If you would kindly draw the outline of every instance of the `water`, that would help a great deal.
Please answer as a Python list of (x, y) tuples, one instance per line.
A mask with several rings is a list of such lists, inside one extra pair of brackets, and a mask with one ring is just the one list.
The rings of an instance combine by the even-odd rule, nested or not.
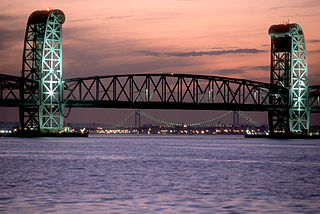
[(240, 136), (122, 136), (98, 136), (86, 138), (37, 138), (33, 139), (13, 138), (0, 138), (0, 213), (42, 213), (46, 212), (63, 213), (273, 213), (320, 213), (320, 140), (293, 140), (245, 139)]

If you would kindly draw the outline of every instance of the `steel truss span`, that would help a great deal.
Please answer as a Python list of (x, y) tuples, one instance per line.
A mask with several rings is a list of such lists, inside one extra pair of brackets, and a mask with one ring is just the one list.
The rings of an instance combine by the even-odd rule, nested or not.
[(153, 109), (181, 109), (216, 110), (242, 110), (261, 111), (273, 109), (280, 109), (284, 107), (280, 105), (269, 105), (269, 98), (270, 84), (247, 80), (213, 76), (178, 74), (138, 74), (134, 75), (97, 76), (85, 78), (65, 79), (65, 96), (66, 106), (73, 107), (92, 107), (115, 108), (130, 108)]
[[(222, 104), (227, 106), (228, 95), (224, 96), (224, 90), (230, 88), (229, 92), (229, 110), (235, 110), (230, 108), (232, 107), (240, 109), (250, 105), (249, 100), (253, 101), (252, 97), (257, 96), (253, 88), (261, 87), (264, 95), (260, 95), (260, 97), (269, 96), (275, 96), (265, 89), (270, 90), (270, 84), (245, 80), (222, 77), (211, 76), (189, 75), (178, 74), (174, 75), (168, 74), (150, 74), (148, 75), (135, 75), (109, 76), (69, 79), (64, 82), (65, 87), (63, 104), (75, 107), (95, 107), (112, 108), (121, 104), (128, 100), (123, 99), (124, 95), (128, 82), (134, 82), (134, 88), (140, 88), (134, 92), (135, 96), (139, 90), (141, 95), (136, 98), (135, 104), (142, 105), (148, 105), (149, 104), (142, 100), (146, 100), (146, 93), (143, 93), (144, 88), (140, 86), (146, 87), (147, 77), (151, 83), (154, 90), (151, 94), (162, 94), (162, 85), (166, 86), (168, 92), (161, 97), (166, 97), (167, 102), (158, 95), (153, 95), (149, 100), (155, 104), (160, 102), (164, 105), (177, 101), (177, 90), (178, 86), (175, 86), (171, 83), (177, 83), (178, 76), (187, 78), (179, 81), (184, 83), (191, 80), (194, 85), (198, 80), (198, 91), (204, 92), (208, 95), (201, 100), (198, 95), (199, 104), (192, 104), (195, 106), (201, 104), (205, 104), (208, 109), (219, 109)], [(0, 106), (32, 106), (37, 105), (37, 100), (31, 99), (27, 102), (22, 102), (20, 98), (20, 87), (23, 83), (28, 86), (34, 84), (37, 85), (39, 81), (8, 75), (0, 74)], [(320, 85), (309, 86), (309, 103), (311, 112), (320, 112)], [(179, 104), (184, 110), (188, 100), (194, 100), (190, 94), (193, 89), (189, 82), (189, 86), (187, 91), (187, 85), (184, 86), (185, 92), (181, 91), (184, 95), (184, 103)], [(282, 109), (281, 105), (270, 105), (264, 100), (260, 100), (262, 110), (267, 110)], [(248, 100), (247, 105), (239, 104), (237, 96), (241, 96), (240, 101)], [(130, 103), (122, 108), (134, 108)], [(116, 87), (115, 94), (113, 94), (113, 84), (115, 81)], [(203, 87), (207, 84), (211, 85), (210, 89)], [(34, 89), (27, 87), (26, 91), (31, 91)], [(160, 81), (166, 81), (171, 84), (165, 84)], [(118, 98), (116, 102), (113, 101), (113, 97)], [(233, 89), (237, 87), (241, 88), (238, 91)], [(154, 84), (156, 80), (162, 83)], [(259, 110), (258, 107), (254, 107), (253, 109)], [(245, 89), (244, 93), (238, 94)], [(212, 85), (217, 87), (212, 89)], [(248, 111), (252, 109), (243, 109)], [(168, 93), (173, 94), (168, 96)], [(229, 86), (227, 83), (229, 80)]]
[(25, 88), (26, 92), (31, 93), (33, 90), (30, 86), (35, 84), (36, 85), (38, 84), (37, 81), (30, 79), (23, 79), (22, 77), (0, 74), (0, 106), (14, 107), (23, 106), (32, 106), (37, 104), (36, 100), (34, 99), (30, 99), (29, 102), (22, 102), (20, 93), (20, 90), (23, 84), (25, 84)]

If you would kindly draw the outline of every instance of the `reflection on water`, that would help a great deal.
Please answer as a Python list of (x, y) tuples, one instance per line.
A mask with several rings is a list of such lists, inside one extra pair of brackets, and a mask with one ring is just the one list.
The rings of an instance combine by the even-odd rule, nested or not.
[(179, 213), (183, 212), (198, 213), (258, 213), (292, 213), (296, 212), (311, 213), (320, 211), (320, 142), (316, 140), (291, 140), (245, 139), (240, 136), (101, 136), (92, 136), (88, 138), (38, 138), (34, 139), (12, 138), (0, 138), (0, 212), (9, 213), (32, 213), (47, 212), (70, 213), (150, 213)]

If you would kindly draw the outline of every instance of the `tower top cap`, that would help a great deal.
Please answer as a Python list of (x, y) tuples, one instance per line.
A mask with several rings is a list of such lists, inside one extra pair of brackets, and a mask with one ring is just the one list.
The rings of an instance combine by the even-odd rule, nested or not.
[(296, 28), (297, 29), (302, 30), (300, 26), (298, 24), (294, 23), (287, 24), (287, 23), (285, 24), (273, 25), (269, 28), (268, 33), (271, 36), (273, 36), (277, 34), (280, 35), (288, 35), (290, 34), (292, 29)]
[(47, 8), (46, 10), (39, 10), (35, 11), (29, 16), (28, 23), (29, 24), (46, 23), (48, 18), (50, 14), (53, 14), (57, 16), (58, 18), (59, 23), (62, 24), (65, 22), (65, 16), (63, 12), (61, 10), (57, 9), (51, 9)]

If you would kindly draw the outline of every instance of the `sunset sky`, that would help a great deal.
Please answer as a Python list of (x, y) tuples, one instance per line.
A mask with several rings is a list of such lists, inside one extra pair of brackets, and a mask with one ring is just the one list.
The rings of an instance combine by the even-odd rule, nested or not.
[[(267, 32), (271, 25), (285, 22), (298, 23), (304, 30), (306, 41), (310, 85), (320, 84), (320, 0), (271, 0), (267, 1), (257, 0), (227, 0), (223, 1), (203, 0), (60, 0), (53, 1), (39, 0), (28, 1), (22, 0), (1, 0), (0, 5), (0, 73), (14, 75), (21, 75), (21, 66), (24, 34), (28, 17), (33, 11), (49, 7), (60, 9), (66, 14), (66, 21), (63, 25), (63, 78), (81, 77), (97, 75), (127, 74), (134, 73), (181, 73), (215, 75), (269, 82), (270, 46), (270, 38)], [(133, 110), (121, 110), (109, 109), (97, 110), (101, 115), (93, 114), (88, 110), (74, 109), (67, 121), (72, 122), (83, 121), (77, 116), (81, 115), (91, 115), (86, 122), (98, 122), (115, 123)], [(175, 111), (154, 111), (146, 111), (167, 120), (181, 120), (181, 116), (186, 120), (195, 121), (207, 118), (202, 112), (194, 112), (193, 116), (182, 116), (188, 114), (183, 112), (169, 117)], [(0, 112), (9, 112), (1, 121), (18, 119), (17, 109), (0, 108)], [(261, 122), (266, 122), (266, 113), (260, 113)], [(210, 112), (212, 118), (220, 112)], [(244, 48), (246, 51), (237, 51)]]

